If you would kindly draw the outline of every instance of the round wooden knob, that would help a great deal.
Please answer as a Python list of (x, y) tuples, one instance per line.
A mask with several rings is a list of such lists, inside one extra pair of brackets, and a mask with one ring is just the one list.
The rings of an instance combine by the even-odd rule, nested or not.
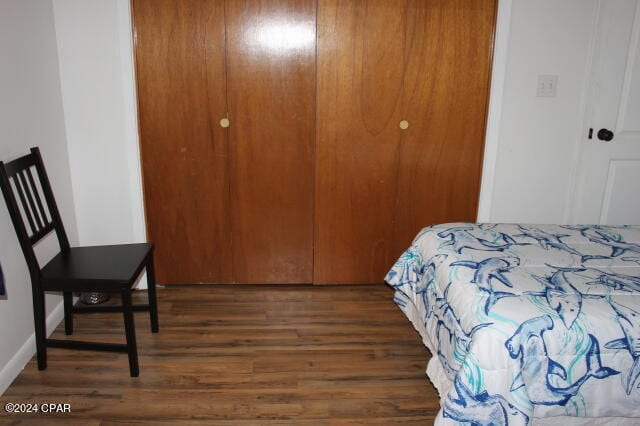
[(220, 126), (224, 128), (228, 128), (230, 124), (230, 122), (228, 118), (222, 118), (220, 121)]
[(406, 120), (401, 120), (399, 124), (400, 129), (405, 130), (409, 127), (409, 122)]

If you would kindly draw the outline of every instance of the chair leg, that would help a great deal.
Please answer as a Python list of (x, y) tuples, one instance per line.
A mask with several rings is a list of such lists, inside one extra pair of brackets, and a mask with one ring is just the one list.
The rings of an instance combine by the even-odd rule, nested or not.
[(146, 266), (147, 277), (148, 283), (148, 297), (151, 327), (151, 332), (156, 333), (159, 331), (158, 314), (157, 306), (156, 287), (153, 257), (152, 253)]
[(45, 296), (44, 291), (35, 288), (32, 290), (34, 321), (34, 327), (36, 343), (36, 348), (38, 368), (40, 370), (45, 370), (47, 367), (46, 331), (45, 306)]
[(64, 316), (65, 334), (69, 335), (73, 334), (73, 297), (72, 292), (63, 292), (64, 306)]
[(123, 309), (124, 321), (130, 372), (131, 377), (138, 377), (139, 371), (137, 348), (135, 333), (134, 317), (132, 308), (131, 289), (128, 288), (121, 291)]

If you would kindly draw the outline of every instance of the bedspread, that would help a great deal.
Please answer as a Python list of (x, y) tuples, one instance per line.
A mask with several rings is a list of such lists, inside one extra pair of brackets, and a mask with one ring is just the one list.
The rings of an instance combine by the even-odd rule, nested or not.
[(529, 425), (536, 419), (563, 416), (587, 418), (604, 417), (625, 420), (640, 417), (640, 226), (577, 226), (451, 223), (424, 228), (389, 272), (385, 280), (395, 289), (394, 300), (412, 321), (433, 356), (429, 364), (428, 374), (440, 392), (442, 406), (436, 424), (509, 425)]

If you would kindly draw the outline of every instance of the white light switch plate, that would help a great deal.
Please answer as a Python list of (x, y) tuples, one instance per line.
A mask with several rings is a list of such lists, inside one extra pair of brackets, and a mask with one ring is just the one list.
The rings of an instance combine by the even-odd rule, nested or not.
[(537, 85), (537, 97), (556, 97), (557, 92), (558, 75), (539, 75)]

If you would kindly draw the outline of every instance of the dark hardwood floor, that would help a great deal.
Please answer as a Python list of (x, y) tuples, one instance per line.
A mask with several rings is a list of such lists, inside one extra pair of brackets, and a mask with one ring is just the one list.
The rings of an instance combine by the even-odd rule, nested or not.
[[(300, 286), (186, 286), (159, 288), (160, 334), (150, 334), (148, 314), (135, 313), (140, 361), (140, 378), (129, 378), (126, 354), (117, 354), (49, 349), (48, 370), (39, 372), (33, 359), (1, 398), (2, 403), (71, 403), (71, 414), (43, 415), (7, 414), (0, 409), (0, 423), (63, 425), (157, 424), (256, 425), (294, 424), (431, 425), (439, 407), (437, 393), (425, 376), (426, 361), (430, 356), (411, 325), (392, 301), (392, 290), (383, 285), (314, 287)], [(75, 338), (118, 342), (124, 340), (121, 314), (76, 315)], [(62, 325), (55, 332), (56, 337), (65, 338)], [(144, 300), (144, 292), (135, 296)]]

